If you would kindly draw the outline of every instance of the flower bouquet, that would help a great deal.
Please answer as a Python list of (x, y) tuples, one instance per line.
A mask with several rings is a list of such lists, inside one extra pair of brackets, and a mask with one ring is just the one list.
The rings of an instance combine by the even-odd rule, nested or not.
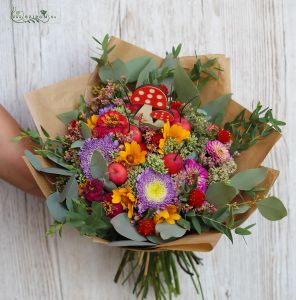
[(102, 41), (95, 39), (101, 52), (99, 57), (93, 57), (98, 66), (92, 74), (68, 80), (27, 94), (26, 99), (39, 132), (23, 129), (18, 139), (29, 137), (37, 144), (34, 153), (26, 151), (24, 158), (45, 197), (49, 211), (55, 220), (46, 233), (61, 232), (64, 225), (74, 227), (83, 235), (108, 246), (125, 248), (125, 252), (115, 277), (115, 283), (122, 278), (124, 283), (132, 274), (136, 278), (133, 293), (145, 299), (150, 286), (154, 287), (155, 299), (164, 299), (180, 294), (180, 289), (177, 270), (178, 266), (190, 276), (197, 291), (202, 293), (197, 270), (200, 260), (192, 251), (211, 251), (223, 233), (233, 242), (233, 233), (240, 235), (250, 235), (253, 224), (246, 226), (241, 225), (256, 208), (268, 220), (278, 220), (287, 215), (285, 207), (277, 197), (267, 195), (278, 175), (278, 171), (260, 166), (263, 160), (280, 136), (281, 128), (285, 123), (274, 118), (271, 110), (258, 103), (253, 112), (248, 111), (231, 99), (230, 89), (229, 60), (222, 55), (179, 57), (181, 46), (173, 47), (164, 59), (121, 40), (106, 35)]

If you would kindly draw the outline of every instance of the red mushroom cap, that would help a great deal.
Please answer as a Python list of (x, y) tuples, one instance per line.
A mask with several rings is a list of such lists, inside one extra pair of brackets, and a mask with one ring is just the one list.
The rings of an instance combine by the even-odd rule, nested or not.
[(146, 85), (138, 88), (134, 91), (130, 98), (131, 103), (135, 105), (142, 105), (147, 104), (145, 105), (150, 105), (155, 108), (161, 109), (165, 109), (167, 105), (167, 97), (163, 91), (159, 88), (151, 85)]
[(166, 110), (155, 110), (150, 113), (150, 116), (154, 119), (160, 120), (165, 122), (170, 121), (171, 123), (174, 119), (174, 115), (169, 112)]

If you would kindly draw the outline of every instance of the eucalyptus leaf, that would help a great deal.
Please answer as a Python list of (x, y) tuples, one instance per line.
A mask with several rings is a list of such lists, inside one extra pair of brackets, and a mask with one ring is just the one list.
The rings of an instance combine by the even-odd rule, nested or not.
[(59, 168), (52, 167), (48, 167), (46, 168), (42, 168), (38, 171), (45, 173), (58, 175), (67, 176), (72, 176), (74, 173), (75, 172)]
[(287, 211), (281, 200), (273, 196), (267, 198), (265, 198), (256, 203), (256, 205), (258, 209), (262, 216), (269, 220), (274, 221), (280, 220), (286, 216), (287, 216)]
[(40, 171), (42, 168), (41, 162), (39, 160), (31, 151), (27, 150), (25, 150), (25, 155), (26, 157), (34, 168), (38, 171)]
[(151, 242), (155, 244), (162, 244), (168, 242), (167, 239), (165, 242), (160, 236), (154, 235), (149, 235), (145, 237)]
[(242, 214), (248, 211), (250, 208), (248, 204), (244, 204), (240, 205), (238, 208), (234, 208), (233, 210), (233, 214)]
[(106, 191), (111, 192), (118, 187), (114, 184), (114, 183), (109, 180), (105, 178), (103, 181), (104, 187), (104, 188)]
[(57, 116), (59, 120), (60, 120), (66, 125), (70, 122), (74, 120), (78, 120), (77, 119), (79, 115), (79, 111), (78, 110), (75, 110), (71, 111), (60, 114)]
[(151, 57), (145, 56), (139, 56), (141, 57), (137, 57), (128, 61), (126, 65), (128, 73), (128, 82), (136, 82), (138, 78), (140, 73), (151, 60)]
[(145, 67), (140, 73), (138, 77), (138, 78), (137, 82), (136, 87), (138, 87), (142, 85), (149, 79), (149, 75), (151, 71), (155, 70), (157, 66), (156, 61), (154, 58), (151, 58), (151, 59), (147, 65)]
[(235, 233), (239, 235), (250, 235), (251, 233), (251, 231), (247, 230), (249, 229), (239, 227), (235, 229)]
[(92, 134), (91, 130), (85, 122), (81, 122), (81, 131), (84, 138), (85, 139), (91, 138)]
[(172, 238), (179, 238), (183, 236), (186, 232), (187, 230), (176, 224), (169, 224), (165, 222), (163, 222), (165, 223), (157, 224), (155, 228), (157, 232), (159, 232), (162, 239), (165, 240)]
[(60, 222), (62, 223), (65, 221), (67, 212), (69, 212), (65, 208), (59, 201), (59, 199), (60, 197), (58, 192), (56, 192), (48, 196), (46, 201), (49, 211), (51, 215), (55, 220)]
[(116, 241), (108, 243), (108, 246), (119, 247), (147, 247), (147, 246), (151, 247), (155, 247), (156, 245), (155, 243), (151, 243), (146, 241), (140, 242), (142, 241), (125, 240), (121, 241)]
[(223, 120), (226, 110), (226, 109), (231, 98), (231, 94), (228, 94), (217, 98), (216, 99), (211, 101), (205, 105), (200, 108), (205, 111), (210, 118), (210, 120), (209, 121), (214, 123), (218, 125), (220, 125)]
[(97, 179), (101, 179), (106, 177), (107, 171), (107, 164), (103, 156), (98, 150), (94, 151), (91, 158), (90, 167), (92, 177)]
[(78, 187), (79, 189), (78, 183), (76, 179), (76, 175), (73, 175), (68, 181), (66, 185), (65, 186), (60, 198), (61, 201), (65, 201), (63, 200), (66, 199), (66, 205), (69, 211), (72, 211), (73, 209), (73, 199), (77, 199), (78, 197)]
[(201, 234), (202, 232), (201, 224), (200, 223), (198, 219), (199, 218), (195, 216), (191, 218), (191, 222), (193, 226), (193, 227), (198, 234)]
[(54, 154), (49, 152), (50, 153), (47, 153), (46, 157), (57, 164), (67, 169), (68, 169), (68, 170), (73, 168), (73, 166), (66, 163), (64, 159), (55, 155)]
[(111, 219), (111, 223), (116, 231), (121, 235), (129, 240), (138, 241), (143, 242), (141, 241), (146, 241), (146, 238), (138, 233), (135, 227), (131, 224), (129, 219), (126, 213), (121, 213)]
[(247, 191), (251, 190), (257, 186), (264, 181), (268, 173), (268, 169), (263, 167), (262, 168), (258, 168), (245, 170), (235, 174), (231, 179), (230, 181), (230, 185), (238, 189), (239, 190), (243, 190)]
[(209, 185), (209, 186), (206, 193), (206, 198), (209, 203), (213, 204), (218, 208), (224, 207), (227, 204), (231, 202), (238, 193), (237, 189), (222, 182), (217, 182)]
[(177, 64), (177, 65), (174, 71), (174, 84), (175, 90), (178, 96), (178, 100), (184, 103), (191, 101), (191, 104), (195, 107), (199, 107), (200, 103), (199, 94), (196, 86), (190, 78), (190, 77), (185, 70), (180, 64)]
[(75, 148), (81, 148), (83, 146), (84, 142), (83, 140), (80, 140), (76, 141), (72, 143), (70, 148), (74, 149)]
[(102, 81), (106, 83), (109, 80), (113, 80), (111, 81), (116, 82), (120, 81), (121, 77), (125, 77), (127, 81), (128, 79), (128, 71), (127, 67), (123, 61), (119, 59), (117, 59), (109, 65), (101, 66), (99, 69), (99, 76)]

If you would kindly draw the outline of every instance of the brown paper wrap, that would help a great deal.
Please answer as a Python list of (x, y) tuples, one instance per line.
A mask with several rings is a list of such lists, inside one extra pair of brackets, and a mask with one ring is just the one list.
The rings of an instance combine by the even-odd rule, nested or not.
[[(86, 98), (90, 97), (90, 90), (92, 85), (99, 83), (98, 71), (98, 67), (93, 73), (63, 81), (41, 89), (35, 90), (25, 95), (26, 101), (35, 123), (40, 134), (42, 135), (41, 126), (45, 127), (51, 136), (65, 133), (65, 126), (56, 116), (61, 113), (75, 109), (78, 105), (80, 95), (85, 95)], [(221, 236), (219, 232), (207, 232), (200, 235), (196, 234), (187, 235), (175, 241), (159, 245), (150, 251), (171, 250), (198, 251), (210, 251), (214, 248)], [(219, 73), (219, 80), (210, 80), (201, 93), (201, 99), (204, 104), (220, 96), (227, 94), (231, 92), (230, 83), (230, 60), (223, 55), (207, 55), (199, 57), (203, 60), (210, 57), (216, 57), (218, 65), (223, 71)], [(245, 151), (240, 156), (236, 161), (240, 170), (251, 168), (259, 167), (268, 153), (280, 137), (280, 133), (274, 132)], [(155, 58), (159, 66), (164, 59), (145, 50), (114, 37), (111, 38), (110, 46), (117, 45), (109, 56), (109, 63), (119, 58), (125, 62), (132, 58), (145, 55)], [(54, 190), (54, 187), (50, 178), (38, 172), (26, 161), (29, 168), (37, 183), (46, 198)], [(267, 179), (260, 185), (267, 189), (263, 192), (261, 192), (260, 197), (266, 196), (278, 176), (279, 172), (269, 168)], [(228, 106), (224, 122), (231, 121), (244, 107), (232, 100), (231, 100)], [(180, 62), (184, 68), (191, 69), (196, 60), (194, 56), (180, 57)], [(255, 209), (254, 207), (240, 217), (245, 221)], [(108, 242), (99, 238), (90, 238), (95, 242), (103, 244), (108, 244)], [(45, 167), (49, 162), (41, 158), (42, 163)], [(241, 201), (238, 197), (235, 201)]]

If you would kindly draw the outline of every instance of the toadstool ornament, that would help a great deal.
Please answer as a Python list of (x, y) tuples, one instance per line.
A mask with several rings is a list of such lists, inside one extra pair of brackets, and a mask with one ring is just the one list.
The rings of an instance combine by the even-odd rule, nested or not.
[(167, 121), (166, 118), (162, 120), (163, 114), (161, 118), (154, 118), (158, 120), (154, 123), (153, 118), (151, 115), (153, 107), (161, 110), (165, 110), (167, 105), (167, 97), (163, 91), (159, 88), (151, 85), (146, 85), (140, 87), (135, 90), (131, 96), (130, 100), (132, 104), (137, 105), (143, 105), (135, 117), (141, 117), (142, 122), (150, 124), (158, 127), (162, 127), (164, 123), (163, 120)]
[(174, 121), (174, 115), (169, 112), (170, 111), (164, 110), (155, 110), (150, 113), (150, 116), (154, 119), (163, 121), (165, 124), (168, 120), (170, 122)]

